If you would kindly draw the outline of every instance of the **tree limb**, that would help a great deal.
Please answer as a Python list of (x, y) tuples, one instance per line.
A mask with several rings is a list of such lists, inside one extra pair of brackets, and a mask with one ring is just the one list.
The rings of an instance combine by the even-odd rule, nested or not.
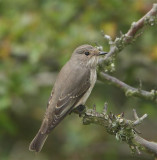
[(106, 80), (115, 86), (119, 88), (124, 91), (126, 96), (133, 96), (143, 98), (149, 100), (155, 101), (157, 104), (157, 91), (153, 90), (150, 91), (150, 92), (143, 90), (140, 88), (135, 88), (121, 81), (116, 78), (109, 75), (103, 72), (100, 72), (99, 74), (98, 72), (99, 78), (103, 83), (105, 79)]
[[(103, 83), (106, 79), (107, 81), (123, 90), (127, 96), (135, 96), (151, 100), (157, 102), (157, 91), (153, 90), (149, 92), (145, 91), (140, 88), (135, 88), (128, 85), (114, 77), (111, 76), (107, 74), (102, 71), (104, 69), (103, 65), (108, 63), (108, 66), (111, 66), (111, 71), (115, 70), (114, 69), (113, 56), (115, 55), (122, 50), (128, 45), (135, 41), (137, 37), (138, 37), (142, 34), (138, 32), (148, 25), (152, 26), (156, 24), (157, 24), (157, 3), (155, 3), (150, 11), (139, 20), (137, 22), (133, 22), (130, 28), (127, 33), (123, 34), (118, 38), (117, 37), (114, 41), (110, 36), (104, 34), (104, 38), (109, 42), (110, 48), (109, 52), (103, 59), (99, 60), (99, 66), (100, 66), (102, 70), (98, 73), (99, 79), (103, 81)], [(84, 116), (83, 117), (83, 123), (86, 124), (92, 124), (90, 123), (98, 124), (105, 127), (108, 133), (115, 135), (117, 140), (125, 141), (130, 147), (132, 151), (136, 151), (135, 150), (139, 153), (143, 150), (147, 151), (154, 154), (156, 157), (157, 155), (157, 143), (148, 141), (139, 136), (135, 129), (135, 126), (142, 122), (144, 118), (146, 118), (146, 114), (140, 118), (137, 115), (136, 111), (134, 109), (134, 113), (135, 121), (131, 121), (124, 118), (123, 114), (116, 116), (111, 113), (108, 115), (105, 108), (102, 113), (97, 113), (95, 109), (93, 110), (88, 110), (86, 111)]]
[[(136, 151), (140, 154), (141, 151), (147, 151), (154, 154), (156, 157), (157, 155), (157, 143), (148, 141), (141, 137), (140, 137), (138, 132), (137, 132), (135, 127), (141, 123), (147, 116), (147, 114), (146, 114), (139, 118), (135, 110), (133, 110), (134, 112), (134, 116), (135, 120), (134, 121), (124, 118), (124, 114), (123, 113), (119, 115), (115, 115), (112, 113), (107, 114), (107, 105), (106, 103), (103, 112), (101, 113), (96, 112), (96, 106), (92, 109), (88, 109), (81, 115), (83, 119), (83, 124), (86, 125), (93, 124), (97, 124), (103, 126), (109, 134), (114, 135), (118, 141), (123, 141), (127, 143), (132, 151), (134, 152)], [(113, 42), (110, 36), (104, 34), (104, 38), (108, 40), (110, 46), (110, 50), (106, 57), (103, 59), (99, 61), (100, 67), (104, 62), (108, 61), (109, 63), (111, 56), (112, 56), (121, 51), (125, 47), (131, 43), (141, 34), (137, 34), (139, 30), (140, 30), (145, 27), (143, 26), (157, 24), (157, 2), (148, 13), (139, 20), (137, 22), (133, 22), (132, 25), (129, 30), (126, 34), (122, 34), (120, 38), (116, 38)], [(137, 89), (130, 86), (119, 80), (114, 77), (110, 76), (105, 73), (101, 71), (101, 72), (98, 73), (100, 80), (104, 81), (106, 80), (110, 82), (114, 85), (120, 88), (124, 91), (127, 96), (134, 96), (141, 97), (146, 99), (153, 100), (157, 102), (157, 91), (152, 90), (150, 92), (142, 90), (141, 88)], [(114, 68), (114, 65), (111, 67)], [(111, 62), (110, 65), (112, 64)]]
[(131, 43), (136, 40), (136, 38), (140, 36), (142, 34), (137, 34), (138, 32), (146, 26), (148, 25), (152, 26), (156, 24), (157, 24), (157, 3), (154, 3), (152, 9), (145, 15), (139, 20), (137, 22), (133, 22), (130, 28), (127, 33), (123, 34), (118, 38), (116, 38), (113, 42), (109, 35), (104, 35), (104, 38), (107, 39), (110, 46), (110, 50), (108, 54), (104, 58), (99, 61), (100, 66), (103, 63), (113, 55), (114, 55), (118, 52), (119, 52), (125, 48), (125, 47)]
[(129, 120), (125, 118), (124, 117), (124, 113), (123, 113), (119, 115), (115, 115), (112, 113), (107, 114), (107, 103), (105, 103), (104, 110), (100, 113), (96, 112), (96, 108), (94, 105), (93, 109), (89, 109), (85, 110), (83, 114), (81, 115), (83, 119), (83, 123), (84, 125), (95, 124), (103, 126), (109, 134), (114, 135), (118, 141), (122, 141), (127, 143), (129, 146), (132, 152), (136, 152), (140, 155), (141, 151), (145, 151), (149, 153), (154, 154), (154, 156), (157, 156), (157, 143), (148, 141), (141, 137), (140, 137), (138, 132), (137, 132), (135, 127), (140, 124), (141, 124), (143, 120), (147, 117), (147, 114), (145, 114), (141, 117), (139, 118), (135, 110), (133, 110), (135, 120)]

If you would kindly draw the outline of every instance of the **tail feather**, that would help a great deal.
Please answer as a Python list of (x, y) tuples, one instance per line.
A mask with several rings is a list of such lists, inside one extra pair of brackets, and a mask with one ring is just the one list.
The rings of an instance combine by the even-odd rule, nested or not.
[(32, 141), (29, 147), (29, 150), (32, 151), (40, 152), (48, 136), (49, 135), (45, 133), (43, 134), (39, 131), (35, 137)]

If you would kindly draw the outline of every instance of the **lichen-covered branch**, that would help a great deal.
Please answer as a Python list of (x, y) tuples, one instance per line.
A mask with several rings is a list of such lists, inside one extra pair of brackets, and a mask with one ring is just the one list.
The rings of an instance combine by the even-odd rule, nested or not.
[(151, 90), (150, 92), (143, 90), (139, 87), (140, 88), (135, 88), (121, 81), (116, 78), (109, 75), (103, 72), (100, 72), (99, 75), (99, 79), (104, 82), (104, 80), (106, 80), (112, 84), (113, 85), (119, 88), (124, 91), (126, 96), (134, 96), (142, 98), (149, 100), (151, 100), (157, 103), (157, 91), (155, 90)]
[[(109, 52), (103, 59), (99, 60), (99, 67), (100, 71), (98, 73), (98, 78), (103, 82), (107, 80), (107, 81), (123, 90), (125, 92), (126, 96), (134, 96), (151, 100), (157, 102), (157, 91), (153, 90), (149, 92), (147, 91), (142, 90), (141, 87), (137, 88), (132, 87), (119, 80), (116, 78), (109, 75), (103, 72), (106, 72), (106, 63), (109, 69), (109, 71), (114, 71), (114, 57), (113, 56), (120, 52), (122, 50), (128, 45), (135, 41), (141, 34), (141, 29), (142, 29), (146, 26), (152, 26), (156, 24), (157, 24), (157, 3), (155, 3), (150, 11), (140, 19), (137, 22), (133, 22), (130, 28), (127, 33), (123, 34), (121, 33), (121, 37), (117, 37), (114, 41), (109, 35), (104, 34), (104, 38), (109, 42), (110, 48)], [(135, 127), (141, 123), (147, 116), (146, 114), (139, 118), (135, 110), (134, 111), (134, 116), (135, 120), (133, 121), (124, 118), (124, 114), (122, 114), (118, 115), (118, 116), (111, 113), (107, 114), (106, 104), (105, 107), (102, 113), (98, 113), (95, 108), (93, 109), (87, 109), (83, 115), (83, 124), (87, 125), (92, 124), (97, 124), (103, 126), (109, 134), (111, 134), (115, 136), (117, 140), (126, 142), (129, 146), (130, 148), (133, 152), (137, 151), (139, 153), (142, 151), (147, 151), (157, 156), (157, 143), (148, 141), (141, 137), (140, 137), (138, 132), (137, 132)]]
[(145, 27), (149, 25), (149, 26), (153, 26), (153, 25), (157, 24), (157, 3), (155, 3), (150, 11), (140, 19), (136, 22), (133, 22), (130, 28), (127, 33), (123, 34), (121, 32), (121, 36), (116, 38), (115, 40), (111, 40), (113, 39), (108, 35), (104, 35), (104, 37), (108, 42), (110, 46), (110, 50), (108, 54), (108, 55), (104, 56), (106, 57), (102, 59), (99, 61), (100, 66), (102, 64), (113, 55), (114, 55), (122, 50), (128, 45), (135, 41), (137, 37), (138, 37), (142, 34), (138, 32)]
[(129, 146), (132, 152), (138, 152), (140, 155), (141, 151), (149, 151), (147, 152), (152, 153), (156, 156), (157, 154), (157, 143), (148, 141), (139, 136), (139, 133), (137, 132), (135, 127), (141, 123), (147, 116), (147, 114), (145, 114), (141, 117), (139, 118), (135, 110), (133, 110), (135, 120), (129, 120), (125, 118), (124, 117), (124, 113), (123, 113), (119, 115), (114, 115), (114, 114), (110, 112), (108, 115), (107, 110), (107, 105), (105, 102), (105, 105), (104, 110), (100, 113), (96, 112), (96, 107), (95, 107), (92, 109), (87, 109), (82, 115), (83, 119), (83, 123), (84, 125), (95, 124), (103, 126), (109, 134), (114, 135), (117, 140), (120, 141), (126, 142)]

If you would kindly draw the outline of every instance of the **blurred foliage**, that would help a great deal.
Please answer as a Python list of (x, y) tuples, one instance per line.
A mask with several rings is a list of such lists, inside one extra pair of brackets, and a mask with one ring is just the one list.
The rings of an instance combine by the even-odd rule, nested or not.
[[(109, 160), (121, 159), (134, 160), (136, 159), (147, 160), (152, 158), (147, 155), (139, 156), (137, 155), (131, 156), (129, 149), (125, 144), (120, 144), (115, 139), (104, 132), (103, 128), (96, 126), (83, 126), (80, 119), (75, 115), (68, 116), (52, 133), (45, 145), (41, 153), (37, 155), (28, 151), (28, 145), (38, 130), (45, 110), (47, 101), (57, 74), (62, 66), (66, 63), (74, 49), (81, 44), (88, 43), (94, 45), (97, 43), (103, 46), (106, 51), (110, 48), (101, 35), (101, 30), (114, 38), (119, 35), (121, 30), (124, 34), (128, 30), (132, 22), (137, 20), (145, 14), (152, 6), (153, 0), (109, 0), (89, 0), (85, 1), (61, 0), (0, 0), (0, 160), (7, 160), (36, 159), (48, 160), (52, 159), (65, 160), (73, 159), (78, 160), (111, 159)], [(156, 25), (145, 30), (143, 35), (132, 45), (126, 48), (122, 53), (118, 55), (116, 62), (116, 71), (113, 75), (133, 86), (138, 87), (140, 79), (143, 84), (143, 89), (149, 90), (157, 88), (157, 66), (157, 35)], [(122, 91), (112, 86), (98, 82), (95, 87), (87, 103), (88, 106), (95, 104), (100, 112), (106, 100), (109, 104), (109, 110), (118, 114), (123, 111), (125, 112), (127, 117), (132, 117), (132, 108), (136, 108), (138, 113), (148, 113), (149, 117), (140, 129), (145, 137), (152, 140), (157, 141), (157, 128), (156, 119), (157, 111), (155, 103), (134, 97), (127, 98)]]

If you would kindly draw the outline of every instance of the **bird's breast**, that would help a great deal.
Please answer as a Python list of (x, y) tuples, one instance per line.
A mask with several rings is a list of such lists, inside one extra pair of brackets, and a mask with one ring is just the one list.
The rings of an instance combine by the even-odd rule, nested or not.
[(77, 104), (76, 107), (80, 105), (84, 105), (89, 96), (90, 95), (93, 88), (95, 84), (97, 78), (96, 69), (94, 69), (94, 68), (90, 70), (90, 86), (88, 90), (87, 91), (80, 100)]

